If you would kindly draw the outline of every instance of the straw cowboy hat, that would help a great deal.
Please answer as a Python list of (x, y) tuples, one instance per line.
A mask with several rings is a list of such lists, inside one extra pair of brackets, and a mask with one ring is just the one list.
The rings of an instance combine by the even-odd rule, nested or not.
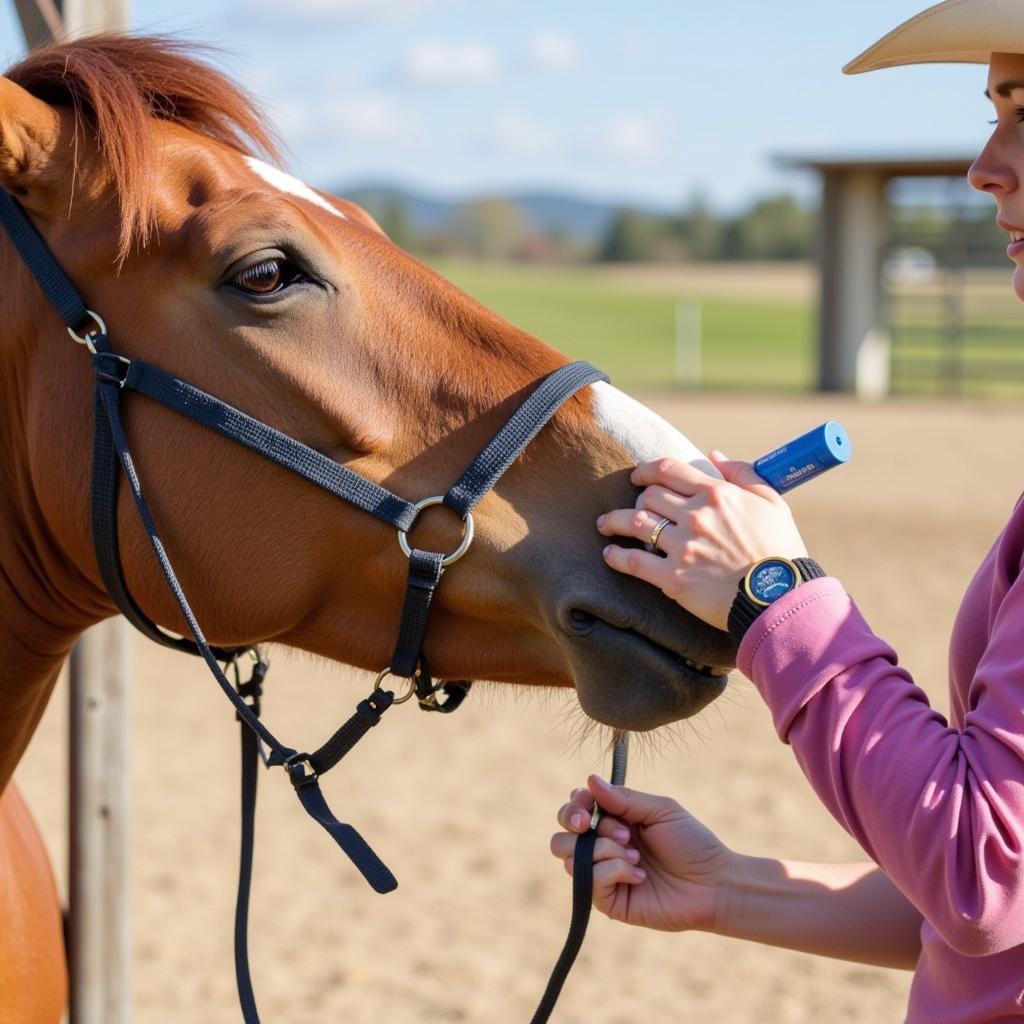
[(947, 0), (922, 12), (896, 28), (843, 68), (846, 74), (856, 74), (883, 68), (922, 63), (988, 63), (993, 52), (1024, 53), (1024, 0)]

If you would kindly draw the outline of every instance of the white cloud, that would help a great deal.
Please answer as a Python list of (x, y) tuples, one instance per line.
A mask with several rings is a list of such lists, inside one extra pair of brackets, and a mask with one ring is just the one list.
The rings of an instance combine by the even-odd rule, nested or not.
[(656, 156), (660, 148), (660, 127), (653, 118), (640, 115), (628, 115), (619, 117), (610, 123), (606, 136), (607, 147), (617, 156), (636, 161), (646, 161)]
[(342, 99), (333, 99), (326, 97), (312, 101), (292, 97), (275, 103), (271, 109), (275, 122), (285, 138), (292, 144), (301, 143), (314, 138), (339, 139), (353, 143), (391, 143), (409, 133), (410, 129), (403, 114), (386, 95), (368, 94)]
[(547, 29), (538, 32), (532, 36), (528, 43), (528, 55), (535, 64), (549, 70), (561, 71), (570, 69), (578, 63), (579, 51), (576, 42), (564, 33), (551, 29)]
[(408, 53), (404, 66), (405, 77), (417, 82), (454, 82), (487, 80), (496, 77), (502, 68), (497, 53), (490, 47), (478, 41), (448, 42), (435, 37), (427, 37), (416, 42)]
[(502, 152), (513, 155), (534, 156), (550, 153), (555, 147), (555, 138), (549, 131), (536, 121), (520, 114), (506, 114), (497, 118), (492, 125), (491, 132), (496, 148)]
[(407, 129), (404, 116), (388, 97), (371, 94), (341, 101), (331, 107), (328, 112), (328, 124), (348, 140), (358, 142), (390, 142), (400, 137)]
[(312, 130), (314, 124), (313, 111), (303, 104), (291, 99), (276, 99), (265, 104), (265, 108), (275, 126), (285, 140), (293, 141), (304, 136)]
[(233, 9), (233, 19), (244, 18), (243, 24), (251, 22), (280, 29), (305, 29), (346, 24), (359, 21), (409, 17), (436, 5), (437, 0), (289, 0), (285, 3), (275, 0), (248, 0)]

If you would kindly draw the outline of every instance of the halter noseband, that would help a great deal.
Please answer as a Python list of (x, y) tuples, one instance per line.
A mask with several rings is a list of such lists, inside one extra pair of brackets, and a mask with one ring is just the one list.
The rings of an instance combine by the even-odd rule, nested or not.
[[(398, 882), (354, 827), (338, 820), (327, 805), (318, 782), (375, 725), (390, 706), (416, 696), (422, 710), (449, 713), (459, 706), (472, 684), (466, 681), (434, 685), (422, 650), (432, 601), (445, 569), (466, 553), (474, 536), (473, 510), (560, 407), (583, 387), (609, 378), (585, 362), (568, 363), (542, 379), (455, 483), (444, 494), (411, 503), (313, 449), (153, 365), (112, 350), (103, 318), (89, 309), (16, 199), (0, 188), (0, 223), (74, 340), (88, 348), (95, 376), (91, 524), (95, 555), (108, 594), (127, 619), (152, 641), (201, 657), (232, 704), (242, 725), (242, 840), (235, 922), (236, 978), (245, 1024), (259, 1024), (248, 964), (247, 940), (258, 764), (283, 766), (305, 811), (327, 831), (377, 893), (392, 891)], [(393, 526), (410, 566), (395, 648), (388, 666), (378, 675), (372, 693), (323, 745), (309, 753), (283, 745), (260, 720), (260, 696), (268, 665), (254, 645), (228, 649), (208, 644), (169, 560), (148, 507), (123, 428), (120, 402), (125, 391), (135, 391), (259, 454), (335, 496)], [(192, 639), (170, 635), (147, 617), (129, 593), (120, 561), (117, 522), (117, 497), (122, 471), (168, 587), (172, 591)], [(546, 1022), (581, 942), (590, 907), (593, 831), (577, 843), (573, 922), (567, 942), (533, 1023)], [(423, 509), (442, 503), (462, 519), (465, 529), (459, 546), (448, 554), (411, 548), (407, 536)], [(409, 690), (400, 697), (381, 685), (389, 675), (409, 679)], [(240, 659), (251, 652), (255, 661), (250, 679), (242, 683)]]

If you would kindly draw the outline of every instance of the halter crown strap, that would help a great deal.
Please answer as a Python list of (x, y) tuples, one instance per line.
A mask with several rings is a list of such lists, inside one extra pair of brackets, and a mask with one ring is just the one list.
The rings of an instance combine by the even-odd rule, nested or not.
[(0, 222), (44, 293), (68, 327), (76, 331), (82, 330), (90, 324), (92, 317), (69, 277), (65, 273), (28, 217), (20, 203), (5, 190), (0, 189)]
[(606, 374), (585, 362), (577, 361), (561, 367), (542, 380), (533, 390), (445, 495), (443, 503), (464, 518), (496, 483), (566, 400), (582, 388), (596, 382), (610, 380)]

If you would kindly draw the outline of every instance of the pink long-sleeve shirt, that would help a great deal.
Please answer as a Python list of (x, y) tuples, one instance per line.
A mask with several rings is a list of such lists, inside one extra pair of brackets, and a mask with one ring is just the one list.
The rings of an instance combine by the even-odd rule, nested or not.
[(775, 603), (756, 620), (741, 644), (738, 663), (768, 703), (779, 736), (792, 747), (804, 773), (830, 811), (923, 915), (922, 948), (910, 995), (907, 1024), (975, 1024), (1022, 1019), (1024, 1009), (1024, 495), (969, 586), (955, 623), (950, 646), (951, 722), (932, 709), (891, 648), (873, 633), (840, 583), (832, 577), (808, 582)]

